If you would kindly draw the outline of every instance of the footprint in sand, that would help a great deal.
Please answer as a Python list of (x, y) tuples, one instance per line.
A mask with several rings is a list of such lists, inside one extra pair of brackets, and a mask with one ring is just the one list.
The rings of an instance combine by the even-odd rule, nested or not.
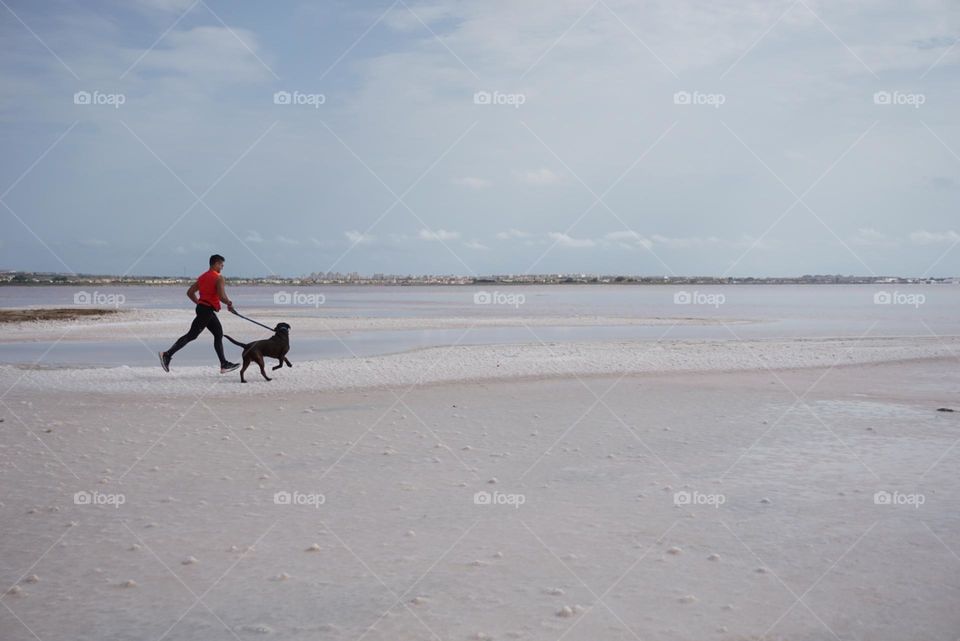
[(571, 606), (563, 606), (556, 612), (556, 616), (563, 618), (570, 618), (584, 611), (583, 606), (577, 605)]

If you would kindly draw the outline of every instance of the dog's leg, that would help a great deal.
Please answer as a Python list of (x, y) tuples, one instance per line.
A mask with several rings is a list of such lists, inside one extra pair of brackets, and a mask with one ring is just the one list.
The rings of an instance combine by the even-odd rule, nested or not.
[(283, 366), (283, 358), (280, 358), (279, 363), (277, 366), (272, 367), (272, 370), (276, 370), (282, 368)]
[(244, 376), (244, 374), (250, 363), (250, 360), (245, 353), (244, 355), (243, 362), (243, 366), (240, 372), (241, 383), (246, 383)]
[(292, 368), (292, 365), (285, 355), (283, 359), (284, 361), (288, 367)]
[(256, 353), (255, 359), (259, 366), (261, 373), (265, 380), (270, 381), (271, 379), (266, 375), (265, 368), (265, 364), (262, 355)]

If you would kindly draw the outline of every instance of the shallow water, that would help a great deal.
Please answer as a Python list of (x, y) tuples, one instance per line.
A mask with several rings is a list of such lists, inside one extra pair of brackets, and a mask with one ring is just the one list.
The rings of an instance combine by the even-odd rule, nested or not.
[[(471, 345), (551, 342), (634, 341), (695, 339), (724, 340), (736, 338), (757, 339), (846, 336), (944, 336), (960, 334), (960, 287), (951, 285), (855, 286), (740, 285), (707, 287), (643, 286), (523, 286), (492, 288), (474, 287), (364, 287), (282, 288), (266, 286), (233, 287), (229, 290), (239, 309), (273, 307), (276, 294), (283, 292), (323, 303), (314, 305), (277, 305), (294, 326), (292, 337), (297, 358), (304, 360), (397, 353), (419, 348), (462, 344)], [(315, 317), (422, 318), (561, 317), (579, 316), (689, 318), (705, 320), (704, 325), (630, 326), (478, 327), (463, 329), (368, 330), (360, 332), (314, 333), (298, 332), (296, 318)], [(97, 366), (150, 364), (177, 336), (171, 335), (168, 340), (142, 343), (131, 337), (109, 342), (38, 342), (0, 345), (0, 362), (52, 364)], [(133, 287), (81, 288), (67, 287), (0, 287), (0, 307), (70, 306), (79, 292), (120, 298), (123, 308), (190, 309), (182, 287)], [(204, 335), (176, 357), (181, 364), (203, 364), (213, 359), (210, 335)], [(474, 295), (484, 291), (513, 297), (514, 304), (475, 304)], [(874, 296), (885, 291), (896, 297), (893, 304), (875, 304)], [(674, 296), (683, 291), (702, 304), (676, 304)], [(254, 326), (237, 338), (250, 341), (264, 336)], [(741, 320), (755, 321), (728, 326), (723, 324)], [(238, 349), (228, 345), (228, 354)]]

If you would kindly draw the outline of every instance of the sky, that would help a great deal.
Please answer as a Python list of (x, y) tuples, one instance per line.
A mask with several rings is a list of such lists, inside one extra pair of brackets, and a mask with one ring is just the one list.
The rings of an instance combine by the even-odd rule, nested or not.
[(950, 0), (716, 0), (509, 0), (457, 1), (0, 0), (0, 269), (138, 275), (192, 275), (204, 270), (210, 253), (225, 254), (227, 276), (302, 275), (317, 272), (474, 275), (544, 273), (746, 276), (822, 274), (960, 276), (960, 4)]

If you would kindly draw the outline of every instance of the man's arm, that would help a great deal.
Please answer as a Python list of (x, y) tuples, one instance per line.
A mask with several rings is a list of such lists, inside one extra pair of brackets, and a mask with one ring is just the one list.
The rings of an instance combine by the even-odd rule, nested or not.
[(194, 304), (199, 304), (199, 301), (197, 295), (198, 288), (198, 284), (195, 282), (187, 291), (187, 295)]
[(225, 290), (225, 280), (222, 275), (217, 278), (217, 290), (218, 296), (222, 303), (226, 303), (229, 311), (234, 312), (233, 302), (227, 297)]

